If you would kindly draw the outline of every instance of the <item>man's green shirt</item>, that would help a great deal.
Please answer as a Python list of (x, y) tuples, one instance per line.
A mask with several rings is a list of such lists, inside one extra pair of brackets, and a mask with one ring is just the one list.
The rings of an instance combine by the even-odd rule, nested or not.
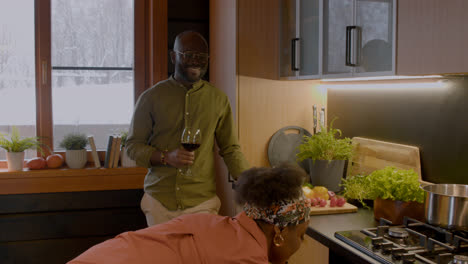
[[(135, 160), (139, 166), (147, 167), (148, 171), (144, 183), (144, 191), (159, 201), (170, 210), (184, 209), (195, 206), (213, 197), (216, 193), (214, 159), (214, 149), (215, 139), (220, 149), (219, 153), (223, 158), (231, 174), (236, 177), (243, 171), (248, 168), (248, 164), (240, 149), (232, 116), (232, 112), (228, 98), (223, 92), (205, 81), (201, 80), (194, 84), (192, 88), (188, 89), (172, 77), (157, 84), (143, 93), (137, 101), (129, 131), (126, 147), (130, 157)], [(200, 128), (202, 135), (201, 147), (195, 151), (195, 161), (191, 167), (192, 176), (186, 176), (183, 169), (178, 169), (168, 165), (159, 165), (151, 166), (150, 157), (155, 150), (164, 151), (170, 151), (181, 147), (181, 135), (184, 127)]]

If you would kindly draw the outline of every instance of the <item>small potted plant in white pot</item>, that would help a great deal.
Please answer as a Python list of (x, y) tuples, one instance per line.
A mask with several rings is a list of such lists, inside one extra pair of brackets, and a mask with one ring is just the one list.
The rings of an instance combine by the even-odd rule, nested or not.
[(74, 169), (79, 169), (85, 167), (87, 160), (87, 151), (85, 148), (88, 143), (88, 139), (85, 134), (74, 133), (66, 134), (59, 146), (66, 149), (65, 161), (68, 167)]
[(128, 133), (127, 131), (122, 131), (120, 134), (122, 140), (121, 141), (121, 153), (120, 151), (121, 159), (121, 163), (122, 167), (135, 167), (137, 166), (135, 161), (130, 158), (127, 153), (126, 150), (125, 146), (127, 141)]
[(351, 139), (346, 137), (342, 139), (337, 138), (336, 135), (341, 136), (341, 130), (333, 128), (333, 120), (330, 125), (329, 129), (322, 127), (321, 132), (310, 136), (304, 136), (304, 141), (299, 147), (299, 151), (297, 155), (298, 160), (301, 161), (309, 159), (310, 173), (310, 180), (312, 185), (324, 186), (330, 190), (336, 192), (340, 190), (340, 184), (343, 177), (346, 161), (352, 157), (353, 153), (353, 148)]
[(7, 150), (7, 157), (8, 171), (23, 171), (24, 162), (25, 150), (30, 149), (37, 149), (42, 153), (41, 143), (38, 137), (29, 137), (21, 138), (18, 129), (13, 125), (11, 134), (9, 138), (5, 134), (0, 133), (0, 148)]

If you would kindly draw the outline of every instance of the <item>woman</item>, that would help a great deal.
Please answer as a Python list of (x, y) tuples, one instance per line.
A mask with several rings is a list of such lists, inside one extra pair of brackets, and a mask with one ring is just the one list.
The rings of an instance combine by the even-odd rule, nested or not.
[(298, 168), (284, 165), (276, 168), (253, 168), (242, 173), (236, 185), (236, 201), (243, 205), (244, 210), (235, 217), (226, 217), (210, 214), (201, 214), (184, 215), (163, 224), (153, 226), (134, 232), (126, 232), (113, 239), (108, 240), (91, 248), (70, 262), (70, 264), (97, 263), (247, 263), (286, 263), (290, 256), (299, 249), (307, 228), (310, 209), (310, 201), (303, 195), (301, 186), (306, 176), (305, 172)]

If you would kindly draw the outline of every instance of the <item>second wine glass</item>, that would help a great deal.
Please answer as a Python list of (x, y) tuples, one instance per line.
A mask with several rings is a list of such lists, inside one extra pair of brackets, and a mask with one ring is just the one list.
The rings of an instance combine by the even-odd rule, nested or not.
[[(181, 143), (184, 149), (188, 151), (194, 151), (200, 147), (201, 143), (201, 130), (198, 128), (194, 128), (186, 127), (183, 131), (181, 139)], [(188, 176), (193, 176), (189, 165), (184, 173)]]

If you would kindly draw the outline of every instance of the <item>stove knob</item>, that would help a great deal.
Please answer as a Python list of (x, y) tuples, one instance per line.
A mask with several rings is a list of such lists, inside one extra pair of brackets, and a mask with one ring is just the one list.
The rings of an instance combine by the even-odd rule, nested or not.
[(381, 244), (382, 252), (385, 255), (387, 255), (391, 253), (391, 249), (395, 247), (394, 246), (392, 242), (385, 242)]
[(375, 238), (371, 238), (372, 244), (375, 247), (379, 247), (383, 244), (381, 243), (384, 243), (383, 237), (373, 237)]
[(455, 255), (452, 262), (454, 264), (468, 264), (468, 256), (459, 255)]
[(416, 258), (415, 259), (415, 254), (413, 253), (405, 253), (401, 255), (401, 260), (402, 258), (403, 263), (411, 263), (415, 262)]
[(403, 248), (392, 248), (391, 250), (392, 258), (396, 260), (397, 260), (401, 259), (402, 255), (402, 254), (406, 253), (406, 250)]

